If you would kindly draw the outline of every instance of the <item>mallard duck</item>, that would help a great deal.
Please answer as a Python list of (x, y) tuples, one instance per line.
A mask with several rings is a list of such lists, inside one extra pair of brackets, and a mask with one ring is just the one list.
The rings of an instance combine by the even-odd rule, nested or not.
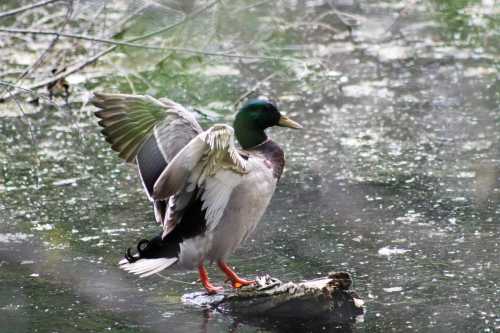
[[(153, 239), (139, 241), (135, 255), (129, 248), (119, 264), (126, 271), (145, 277), (174, 266), (186, 269), (198, 269), (202, 284), (210, 295), (223, 289), (213, 285), (208, 278), (205, 262), (216, 263), (236, 289), (255, 282), (241, 278), (226, 264), (227, 258), (253, 231), (267, 208), (283, 170), (285, 161), (283, 150), (265, 134), (266, 127), (278, 126), (300, 129), (301, 125), (281, 114), (273, 102), (263, 99), (255, 99), (247, 101), (236, 114), (233, 128), (224, 124), (217, 124), (204, 131), (193, 115), (186, 108), (166, 98), (156, 99), (149, 96), (95, 93), (91, 103), (100, 109), (94, 113), (100, 119), (99, 124), (106, 139), (125, 161), (135, 163), (147, 196), (152, 203), (156, 220), (162, 227), (162, 232)], [(235, 137), (242, 148), (236, 148)]]

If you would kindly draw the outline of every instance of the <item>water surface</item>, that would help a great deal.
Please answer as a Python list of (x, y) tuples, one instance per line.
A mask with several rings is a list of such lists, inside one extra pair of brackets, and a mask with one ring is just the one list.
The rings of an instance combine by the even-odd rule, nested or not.
[[(245, 276), (268, 273), (285, 281), (315, 278), (334, 270), (346, 270), (353, 275), (357, 292), (367, 301), (367, 312), (362, 321), (328, 330), (342, 332), (494, 332), (500, 330), (500, 250), (499, 243), (500, 163), (499, 4), (495, 1), (332, 1), (224, 2), (170, 34), (160, 37), (169, 45), (211, 51), (258, 55), (296, 60), (243, 59), (123, 49), (81, 74), (68, 78), (74, 89), (68, 105), (58, 99), (55, 106), (44, 102), (37, 107), (24, 103), (24, 117), (13, 102), (0, 104), (0, 329), (4, 332), (279, 332), (268, 323), (242, 323), (226, 315), (182, 305), (179, 298), (185, 293), (200, 290), (196, 272), (167, 272), (142, 280), (118, 270), (117, 263), (126, 248), (159, 231), (133, 167), (123, 164), (102, 139), (90, 106), (85, 105), (89, 90), (147, 93), (158, 97), (165, 96), (200, 109), (202, 125), (231, 121), (233, 106), (240, 96), (262, 81), (254, 95), (262, 94), (278, 100), (281, 108), (307, 127), (302, 133), (273, 128), (269, 134), (286, 149), (287, 168), (270, 206), (254, 236), (239, 249), (230, 262)], [(152, 4), (122, 38), (127, 38), (178, 21), (185, 13), (206, 3), (189, 2), (166, 5)], [(138, 4), (130, 1), (116, 15), (132, 12)], [(81, 16), (91, 10), (95, 2), (82, 2)], [(213, 280), (222, 282), (222, 274), (212, 269)]]

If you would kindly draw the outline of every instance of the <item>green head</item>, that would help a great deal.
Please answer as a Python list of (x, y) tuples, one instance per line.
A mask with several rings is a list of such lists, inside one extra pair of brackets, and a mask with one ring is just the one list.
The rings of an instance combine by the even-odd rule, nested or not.
[(286, 127), (298, 129), (303, 127), (301, 125), (283, 115), (281, 115), (274, 103), (268, 100), (262, 99), (253, 99), (246, 102), (238, 112), (236, 115), (234, 123), (235, 135), (242, 147), (242, 148), (247, 149), (258, 145), (265, 141), (267, 137), (264, 130), (269, 127), (276, 126)]

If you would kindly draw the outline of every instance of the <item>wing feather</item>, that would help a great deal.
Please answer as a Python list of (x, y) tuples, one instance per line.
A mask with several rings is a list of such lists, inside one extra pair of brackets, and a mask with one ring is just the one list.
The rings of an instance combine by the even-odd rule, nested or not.
[(233, 191), (248, 171), (246, 161), (241, 156), (234, 144), (234, 130), (226, 125), (218, 124), (203, 132), (193, 115), (180, 105), (166, 98), (157, 100), (149, 96), (144, 96), (117, 94), (102, 94), (96, 93), (92, 103), (101, 109), (95, 113), (99, 119), (99, 123), (103, 128), (102, 133), (113, 149), (117, 151), (120, 157), (129, 162), (136, 161), (143, 184), (148, 196), (153, 202), (156, 220), (163, 225), (165, 237), (181, 222), (184, 212), (193, 200), (200, 200), (208, 228), (214, 228), (221, 218)]
[[(174, 217), (172, 213), (173, 206), (169, 205), (169, 199), (152, 200), (153, 186), (170, 161), (176, 156), (178, 152), (196, 136), (203, 131), (193, 115), (182, 106), (166, 98), (156, 99), (149, 96), (95, 93), (91, 103), (100, 109), (94, 113), (100, 119), (98, 123), (103, 128), (101, 132), (113, 150), (119, 152), (119, 157), (128, 162), (136, 162), (142, 183), (149, 199), (153, 201), (153, 205), (155, 212), (155, 217), (158, 223), (176, 225), (167, 221), (169, 214)], [(181, 201), (189, 202), (194, 194), (185, 192)], [(176, 202), (174, 197), (171, 202)]]
[(153, 192), (153, 199), (165, 199), (181, 191), (187, 184), (188, 179), (196, 165), (201, 159), (208, 149), (208, 145), (198, 136), (190, 141), (176, 156), (169, 164), (161, 174), (154, 185)]
[[(91, 103), (100, 109), (94, 113), (100, 119), (99, 125), (103, 127), (102, 133), (111, 144), (113, 149), (119, 152), (119, 156), (129, 162), (133, 162), (140, 150), (141, 146), (149, 137), (157, 132), (167, 133), (168, 141), (158, 141), (157, 143), (167, 163), (193, 137), (203, 131), (192, 114), (180, 105), (168, 99), (158, 100), (150, 96), (95, 93)], [(169, 153), (165, 153), (170, 145), (177, 147), (177, 151), (170, 149)], [(172, 129), (172, 123), (176, 123), (175, 129)]]
[(153, 186), (158, 177), (175, 155), (197, 135), (202, 132), (202, 129), (192, 114), (179, 104), (165, 98), (158, 100), (149, 96), (95, 93), (91, 103), (100, 109), (94, 113), (100, 119), (98, 123), (103, 127), (102, 132), (107, 142), (111, 143), (111, 148), (119, 153), (119, 157), (128, 162), (134, 162), (138, 164), (139, 173), (147, 195), (151, 199)]
[(195, 184), (200, 188), (208, 177), (213, 176), (220, 169), (230, 169), (237, 173), (243, 174), (246, 173), (245, 165), (246, 161), (239, 155), (234, 144), (234, 132), (232, 128), (223, 124), (217, 124), (194, 138), (181, 150), (162, 173), (154, 185), (153, 197), (156, 199), (164, 199), (179, 192), (186, 187), (188, 183)]
[(221, 124), (217, 124), (194, 138), (180, 151), (158, 178), (153, 188), (153, 198), (159, 200), (171, 197), (167, 215), (170, 217), (164, 222), (164, 237), (174, 228), (176, 224), (181, 223), (182, 211), (194, 192), (198, 193), (199, 198), (202, 202), (202, 208), (205, 212), (205, 219), (209, 228), (214, 227), (221, 218), (233, 190), (239, 183), (244, 175), (248, 172), (246, 162), (240, 155), (234, 144), (234, 132), (231, 127)]
[(119, 156), (123, 158), (128, 162), (132, 162), (136, 156), (141, 145), (152, 133), (154, 126), (159, 122), (166, 118), (168, 111), (167, 107), (157, 100), (149, 96), (142, 96), (119, 94), (109, 94), (95, 93), (91, 103), (101, 109), (94, 114), (100, 118), (99, 125), (104, 127), (102, 133), (112, 145), (112, 149), (119, 152)]

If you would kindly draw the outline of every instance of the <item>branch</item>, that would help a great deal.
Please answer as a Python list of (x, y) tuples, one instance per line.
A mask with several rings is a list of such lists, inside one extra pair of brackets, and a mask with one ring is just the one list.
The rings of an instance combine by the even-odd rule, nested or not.
[(216, 0), (187, 16), (182, 20), (171, 25), (164, 27), (152, 32), (124, 41), (119, 41), (102, 38), (83, 35), (53, 31), (47, 31), (26, 29), (6, 28), (0, 28), (0, 32), (28, 34), (49, 35), (86, 40), (91, 41), (115, 45), (118, 46), (127, 46), (147, 49), (164, 50), (166, 48), (153, 46), (138, 44), (133, 43), (133, 42), (149, 38), (168, 31), (196, 17), (216, 4), (221, 0)]
[[(12, 90), (16, 90), (14, 89), (20, 90), (28, 94), (32, 94), (34, 97), (39, 98), (44, 100), (49, 104), (55, 107), (60, 111), (62, 107), (51, 99), (50, 99), (48, 95), (44, 93), (40, 93), (33, 90), (28, 89), (10, 82), (6, 81), (0, 79), (0, 86), (9, 87), (7, 88), (12, 88)], [(4, 98), (0, 97), (0, 103), (4, 103), (7, 98)], [(12, 95), (14, 96), (8, 96), (14, 98), (17, 94)], [(10, 91), (9, 94), (11, 94)]]
[(39, 175), (39, 171), (40, 161), (38, 151), (38, 144), (32, 128), (32, 124), (30, 120), (26, 115), (26, 113), (22, 105), (15, 96), (11, 96), (13, 97), (15, 103), (21, 112), (22, 116), (21, 120), (26, 120), (26, 123), (31, 140), (31, 142), (33, 150), (33, 155), (35, 163), (35, 171), (33, 176), (34, 178), (35, 188), (38, 189), (40, 185)]
[(100, 52), (99, 52), (90, 58), (85, 60), (70, 67), (66, 70), (57, 75), (42, 81), (40, 81), (28, 86), (26, 89), (31, 90), (37, 89), (48, 85), (49, 84), (57, 81), (64, 78), (69, 75), (77, 72), (87, 66), (92, 64), (100, 58), (105, 55), (113, 51), (117, 46), (113, 46)]
[(232, 15), (236, 14), (243, 11), (247, 11), (251, 9), (253, 9), (259, 6), (264, 5), (272, 1), (268, 0), (264, 0), (259, 2), (238, 8), (232, 11), (231, 14)]
[[(95, 62), (103, 56), (115, 50), (119, 45), (112, 41), (114, 45), (97, 53), (90, 58), (78, 63), (72, 65), (65, 71), (45, 80), (34, 83), (24, 89), (31, 90), (40, 88), (64, 78), (69, 75), (74, 73)], [(192, 19), (213, 6), (221, 0), (216, 0), (187, 16), (182, 20), (173, 24), (160, 29), (153, 32), (130, 39), (124, 42), (127, 43), (134, 42), (140, 40), (149, 38), (153, 36), (170, 30)], [(10, 92), (9, 97), (13, 97), (18, 94)], [(61, 36), (63, 36), (62, 34), (55, 32)], [(95, 39), (95, 41), (99, 41), (99, 39)]]
[(192, 13), (187, 16), (182, 20), (169, 26), (165, 27), (141, 36), (128, 40), (128, 42), (134, 42), (140, 40), (149, 38), (165, 32), (170, 30), (195, 18), (221, 1), (222, 0), (215, 0), (207, 5)]
[[(43, 64), (46, 58), (50, 53), (53, 49), (59, 40), (61, 36), (57, 33), (49, 45), (41, 54), (32, 65), (25, 69), (23, 73), (18, 77), (14, 83), (15, 85), (20, 83), (25, 77), (35, 71), (39, 66)], [(60, 33), (65, 28), (69, 21), (71, 15), (73, 11), (73, 0), (69, 0), (66, 12), (64, 21), (59, 30)], [(4, 90), (2, 94), (6, 91)]]
[(230, 314), (245, 323), (263, 325), (279, 325), (283, 332), (288, 331), (296, 331), (297, 327), (307, 327), (310, 332), (326, 331), (330, 332), (332, 328), (339, 325), (352, 323), (353, 319), (364, 314), (364, 303), (354, 291), (349, 289), (352, 283), (352, 277), (347, 272), (332, 272), (326, 277), (296, 283), (292, 282), (284, 283), (277, 279), (267, 276), (256, 278), (256, 285), (244, 287), (239, 290), (226, 292), (222, 294), (208, 295), (203, 292), (199, 292), (187, 294), (182, 297), (183, 303), (195, 306), (208, 307), (213, 308), (223, 313)]
[(248, 90), (237, 99), (233, 104), (233, 109), (236, 109), (241, 102), (250, 95), (260, 88), (261, 85), (270, 80), (279, 73), (277, 72), (279, 71), (275, 71), (263, 79), (258, 81), (252, 88)]
[(161, 51), (190, 53), (210, 56), (246, 59), (254, 59), (272, 61), (299, 61), (295, 58), (234, 54), (236, 53), (213, 52), (193, 49), (172, 47), (163, 47), (148, 45), (133, 43), (136, 41), (149, 38), (156, 35), (170, 30), (190, 20), (199, 15), (204, 11), (210, 8), (221, 0), (217, 0), (187, 16), (182, 20), (173, 24), (160, 29), (153, 32), (124, 41), (118, 41), (90, 36), (68, 33), (64, 33), (53, 31), (44, 31), (25, 29), (0, 28), (0, 32), (14, 33), (50, 35), (69, 38), (73, 38), (114, 45), (81, 62), (68, 66), (67, 70), (47, 79), (29, 85), (26, 89), (32, 90), (40, 88), (64, 78), (74, 73), (79, 71), (85, 67), (94, 63), (103, 56), (113, 51), (119, 46), (131, 47)]
[[(62, 33), (54, 31), (33, 30), (25, 29), (4, 28), (0, 28), (0, 32), (42, 35), (51, 35), (55, 36), (85, 40), (101, 43), (114, 45), (113, 50), (118, 46), (122, 46), (160, 51), (179, 52), (186, 53), (199, 54), (207, 56), (226, 57), (230, 58), (251, 59), (278, 61), (295, 61), (300, 60), (295, 58), (263, 56), (257, 55), (247, 55), (231, 53), (206, 51), (194, 49), (174, 47), (165, 47), (142, 44), (134, 43), (127, 41), (119, 41), (96, 37), (69, 33)], [(148, 34), (137, 38), (142, 39), (152, 35)]]
[(18, 14), (19, 13), (29, 10), (39, 7), (47, 5), (58, 1), (63, 1), (61, 0), (46, 0), (34, 4), (28, 5), (11, 10), (6, 12), (0, 13), (0, 19)]
[(382, 36), (383, 36), (392, 32), (393, 28), (399, 23), (402, 17), (407, 15), (410, 10), (414, 7), (417, 1), (415, 0), (409, 0), (398, 13), (396, 17), (389, 27), (385, 30)]

